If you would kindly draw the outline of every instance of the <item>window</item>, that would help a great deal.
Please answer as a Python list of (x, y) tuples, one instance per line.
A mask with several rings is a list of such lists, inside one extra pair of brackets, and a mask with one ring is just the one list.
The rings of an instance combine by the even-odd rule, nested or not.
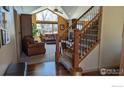
[(83, 25), (81, 24), (77, 24), (77, 29), (82, 30)]
[(57, 33), (58, 29), (58, 25), (57, 24), (53, 24), (53, 27), (54, 33)]
[(40, 32), (42, 34), (56, 34), (58, 30), (58, 25), (56, 24), (37, 24), (37, 28)]
[(45, 10), (36, 14), (36, 20), (47, 21), (57, 21), (58, 19), (57, 15), (53, 13), (49, 10), (47, 10), (49, 9)]
[(57, 22), (58, 20), (58, 16), (50, 11), (51, 10), (45, 10), (36, 14), (37, 28), (41, 34), (54, 34), (58, 32), (58, 26)]

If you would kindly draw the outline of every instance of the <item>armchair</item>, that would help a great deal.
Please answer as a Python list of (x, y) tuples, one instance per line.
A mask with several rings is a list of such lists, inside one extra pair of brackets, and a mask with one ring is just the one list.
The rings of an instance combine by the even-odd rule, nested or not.
[(41, 43), (35, 42), (32, 36), (26, 36), (25, 38), (24, 36), (23, 43), (23, 51), (29, 56), (37, 55), (41, 54), (45, 54), (46, 50), (45, 47), (45, 43), (43, 42)]

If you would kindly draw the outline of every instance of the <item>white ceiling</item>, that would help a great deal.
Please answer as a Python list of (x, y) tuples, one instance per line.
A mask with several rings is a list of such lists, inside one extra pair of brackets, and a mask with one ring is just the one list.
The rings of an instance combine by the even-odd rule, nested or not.
[(69, 18), (70, 19), (75, 18), (79, 18), (79, 16), (80, 16), (91, 6), (62, 6), (63, 10), (65, 11)]
[(32, 12), (33, 11), (41, 7), (39, 6), (21, 6), (22, 12), (20, 13), (25, 14), (31, 14)]
[(58, 14), (60, 15), (67, 19), (77, 18), (83, 14), (90, 6), (41, 6), (43, 7), (39, 6), (21, 6), (22, 12), (24, 14), (30, 14), (35, 13), (41, 11), (46, 8), (48, 8), (53, 11), (56, 7), (57, 8), (64, 13), (62, 14)]
[(72, 13), (75, 13), (78, 7), (79, 6), (61, 6), (68, 16), (70, 17), (74, 14)]

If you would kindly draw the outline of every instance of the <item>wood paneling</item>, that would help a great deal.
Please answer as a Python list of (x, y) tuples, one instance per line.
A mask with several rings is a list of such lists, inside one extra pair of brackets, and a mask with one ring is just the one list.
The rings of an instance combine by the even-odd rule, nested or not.
[(36, 24), (36, 14), (33, 14), (32, 17), (32, 24)]
[[(62, 17), (60, 16), (58, 16), (58, 32), (60, 37), (61, 37), (66, 35), (66, 33), (65, 29), (66, 30), (68, 27), (68, 21)], [(60, 30), (60, 25), (64, 25), (64, 29), (62, 30), (61, 28)], [(63, 33), (63, 30), (64, 32), (65, 30), (65, 33)]]
[(22, 14), (21, 17), (21, 28), (22, 38), (22, 40), (24, 36), (29, 36), (30, 35), (31, 37), (32, 33), (32, 15), (26, 14)]
[(56, 38), (56, 47), (55, 58), (56, 62), (59, 62), (60, 55), (60, 51), (59, 47), (60, 49), (59, 44), (59, 35), (57, 33)]
[(73, 68), (78, 68), (79, 62), (80, 62), (79, 59), (79, 47), (80, 49), (79, 44), (79, 39), (80, 41), (79, 37), (80, 38), (79, 34), (80, 36), (80, 31), (76, 30), (74, 32), (74, 43), (73, 50), (74, 48), (73, 53)]

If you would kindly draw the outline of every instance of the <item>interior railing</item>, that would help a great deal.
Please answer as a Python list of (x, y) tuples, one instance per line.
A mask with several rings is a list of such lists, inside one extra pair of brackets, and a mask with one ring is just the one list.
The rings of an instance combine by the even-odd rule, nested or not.
[(77, 29), (81, 31), (82, 31), (85, 26), (94, 18), (99, 11), (100, 7), (98, 6), (92, 6), (84, 13), (70, 26), (64, 31), (62, 32), (66, 33), (64, 32), (68, 33), (66, 34), (67, 35), (63, 34), (64, 40), (62, 37), (61, 41), (64, 43), (62, 43), (64, 47), (65, 49), (66, 47), (67, 52), (72, 52), (73, 51), (73, 47), (74, 41), (73, 43), (74, 39), (74, 30)]
[(89, 21), (87, 25), (84, 26), (80, 34), (80, 40), (79, 44), (80, 48), (79, 52), (80, 56), (80, 61), (84, 59), (91, 51), (98, 42), (99, 44), (100, 39), (101, 27), (101, 12), (100, 11), (95, 15), (94, 15), (90, 21)]
[(64, 54), (64, 55), (68, 54), (66, 55), (71, 58), (72, 65), (72, 69), (76, 68), (78, 67), (80, 62), (88, 55), (98, 42), (100, 39), (100, 24), (101, 14), (102, 8), (98, 6), (93, 6), (91, 7), (84, 13), (70, 26), (63, 32), (65, 33), (66, 31), (66, 36), (64, 33), (63, 36), (64, 38), (61, 37), (60, 42), (61, 40), (61, 46), (62, 48), (61, 55)]

